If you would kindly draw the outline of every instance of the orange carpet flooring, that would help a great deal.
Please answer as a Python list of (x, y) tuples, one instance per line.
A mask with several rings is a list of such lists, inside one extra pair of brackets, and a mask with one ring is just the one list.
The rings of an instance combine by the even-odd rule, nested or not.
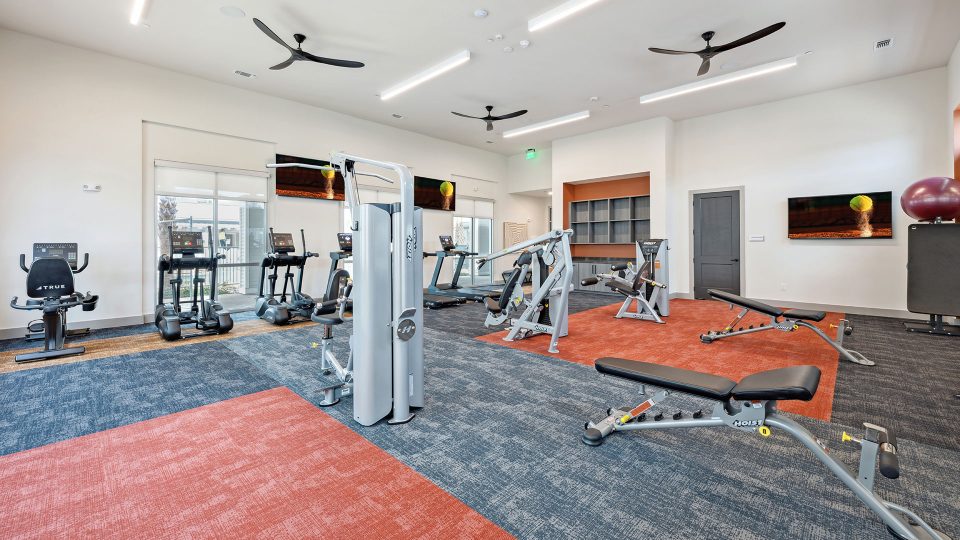
[[(811, 402), (791, 401), (780, 402), (780, 409), (827, 421), (830, 421), (839, 358), (835, 350), (809, 330), (802, 328), (790, 333), (772, 330), (724, 339), (710, 344), (703, 344), (698, 336), (710, 329), (719, 330), (731, 322), (738, 312), (721, 302), (677, 299), (670, 302), (671, 313), (664, 324), (631, 319), (614, 319), (621, 303), (592, 309), (571, 315), (569, 319), (569, 335), (559, 340), (559, 358), (592, 366), (598, 357), (617, 357), (639, 360), (706, 372), (738, 380), (754, 372), (797, 365), (814, 365), (820, 368), (822, 375), (818, 392)], [(542, 335), (524, 340), (508, 342), (502, 340), (506, 331), (482, 336), (476, 339), (517, 349), (548, 355), (549, 336)], [(838, 323), (844, 314), (830, 313), (818, 326), (832, 337), (837, 332), (828, 325)], [(767, 317), (752, 313), (739, 324), (744, 327), (769, 321)]]

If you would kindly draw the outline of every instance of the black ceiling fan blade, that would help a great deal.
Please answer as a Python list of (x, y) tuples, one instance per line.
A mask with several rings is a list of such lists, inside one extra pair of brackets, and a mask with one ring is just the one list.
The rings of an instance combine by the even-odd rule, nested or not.
[(316, 62), (340, 67), (351, 68), (361, 68), (365, 66), (365, 64), (361, 62), (348, 60), (335, 59), (322, 57), (311, 54), (304, 51), (299, 51), (305, 59)]
[(270, 67), (269, 69), (274, 70), (279, 70), (284, 69), (294, 63), (298, 59), (295, 55), (291, 55), (287, 60), (276, 65)]
[(698, 52), (684, 51), (665, 49), (653, 47), (648, 48), (649, 51), (662, 54), (676, 55), (691, 54), (698, 54)]
[(452, 111), (450, 112), (453, 114), (462, 117), (467, 118), (484, 120), (487, 118), (483, 117), (480, 117), (472, 116)]
[(779, 22), (729, 43), (715, 47), (715, 52), (724, 52), (760, 39), (769, 35), (783, 28), (786, 24), (786, 22)]
[(256, 26), (264, 33), (269, 37), (286, 48), (287, 49), (292, 51), (293, 49), (288, 45), (268, 27), (264, 23), (258, 19), (254, 17), (253, 21)]
[(709, 71), (711, 63), (709, 58), (703, 58), (702, 62), (697, 75), (701, 76), (705, 74)]
[(520, 110), (515, 112), (499, 116), (490, 117), (493, 121), (508, 119), (517, 117), (527, 113), (527, 110)]

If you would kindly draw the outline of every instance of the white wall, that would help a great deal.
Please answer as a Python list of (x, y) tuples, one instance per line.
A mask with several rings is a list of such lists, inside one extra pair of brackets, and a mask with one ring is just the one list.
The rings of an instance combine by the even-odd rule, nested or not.
[[(23, 296), (23, 275), (15, 263), (19, 253), (28, 253), (34, 241), (75, 241), (92, 256), (89, 269), (78, 277), (78, 287), (102, 295), (96, 312), (71, 314), (72, 320), (128, 320), (153, 311), (145, 301), (144, 276), (150, 273), (144, 262), (145, 237), (144, 197), (152, 197), (152, 185), (145, 188), (144, 121), (272, 144), (278, 153), (322, 157), (337, 149), (410, 165), (418, 175), (457, 180), (459, 194), (495, 200), (498, 220), (516, 220), (542, 211), (538, 200), (506, 196), (506, 160), (503, 156), (300, 104), (0, 29), (0, 69), (5, 74), (0, 89), (0, 174), (3, 184), (2, 244), (0, 255), (0, 297)], [(278, 227), (307, 228), (311, 250), (325, 253), (336, 248), (335, 234), (340, 228), (339, 205), (332, 202), (277, 199), (270, 221)], [(250, 168), (253, 156), (224, 153), (219, 145), (203, 143), (194, 148), (195, 160), (225, 167)], [(0, 330), (21, 327), (30, 317), (8, 310), (0, 310)], [(314, 266), (309, 290), (318, 292), (325, 279), (327, 261), (323, 258)], [(81, 193), (82, 183), (102, 184), (102, 193)], [(500, 247), (502, 234), (494, 234), (494, 248)], [(49, 209), (45, 217), (37, 212), (42, 208)]]
[(668, 176), (671, 166), (670, 141), (672, 137), (673, 121), (663, 117), (554, 141), (552, 147), (552, 166), (553, 204), (558, 224), (562, 218), (563, 200), (562, 185), (568, 182), (649, 173), (651, 197), (651, 234), (655, 237), (666, 235), (668, 206), (657, 202), (666, 200)]
[(671, 241), (671, 293), (690, 294), (692, 287), (690, 276), (690, 191), (742, 187), (745, 195), (744, 235), (765, 235), (766, 242), (745, 244), (745, 295), (769, 300), (899, 311), (906, 309), (906, 225), (909, 221), (894, 202), (894, 240), (809, 241), (787, 240), (786, 203), (787, 197), (863, 191), (893, 190), (895, 202), (905, 186), (926, 176), (949, 175), (952, 165), (948, 120), (942, 105), (947, 101), (947, 71), (942, 68), (678, 122), (656, 119), (553, 142), (552, 178), (554, 207), (561, 208), (563, 182), (650, 171), (652, 218), (652, 236), (666, 235)]
[(548, 149), (538, 149), (537, 155), (532, 159), (527, 159), (525, 153), (515, 155), (508, 157), (508, 167), (509, 189), (510, 193), (519, 193), (535, 191), (546, 191), (551, 189), (552, 179), (551, 172), (552, 150)]
[(956, 47), (953, 52), (948, 65), (949, 91), (949, 109), (951, 112), (960, 107), (960, 42), (958, 42)]

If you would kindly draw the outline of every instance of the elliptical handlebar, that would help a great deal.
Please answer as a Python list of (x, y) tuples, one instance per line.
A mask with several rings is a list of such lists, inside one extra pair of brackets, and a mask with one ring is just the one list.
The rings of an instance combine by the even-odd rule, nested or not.
[[(76, 269), (71, 269), (72, 274), (77, 274), (85, 270), (88, 265), (89, 261), (89, 253), (84, 253), (83, 262), (81, 266)], [(29, 273), (29, 269), (26, 265), (26, 254), (20, 254), (19, 261), (19, 265), (21, 269), (25, 272)]]
[(25, 261), (26, 257), (25, 254), (20, 254), (19, 263), (21, 269), (25, 272), (29, 272), (29, 268), (25, 265)]

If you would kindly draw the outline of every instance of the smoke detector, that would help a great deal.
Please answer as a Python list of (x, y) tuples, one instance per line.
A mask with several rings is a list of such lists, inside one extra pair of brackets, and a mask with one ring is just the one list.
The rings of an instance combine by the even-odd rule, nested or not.
[(874, 45), (874, 50), (879, 51), (888, 49), (892, 48), (893, 44), (893, 38), (887, 38), (880, 40), (876, 41)]
[(474, 17), (482, 19), (483, 18), (487, 17), (489, 13), (486, 9), (482, 8), (478, 8), (473, 12)]

